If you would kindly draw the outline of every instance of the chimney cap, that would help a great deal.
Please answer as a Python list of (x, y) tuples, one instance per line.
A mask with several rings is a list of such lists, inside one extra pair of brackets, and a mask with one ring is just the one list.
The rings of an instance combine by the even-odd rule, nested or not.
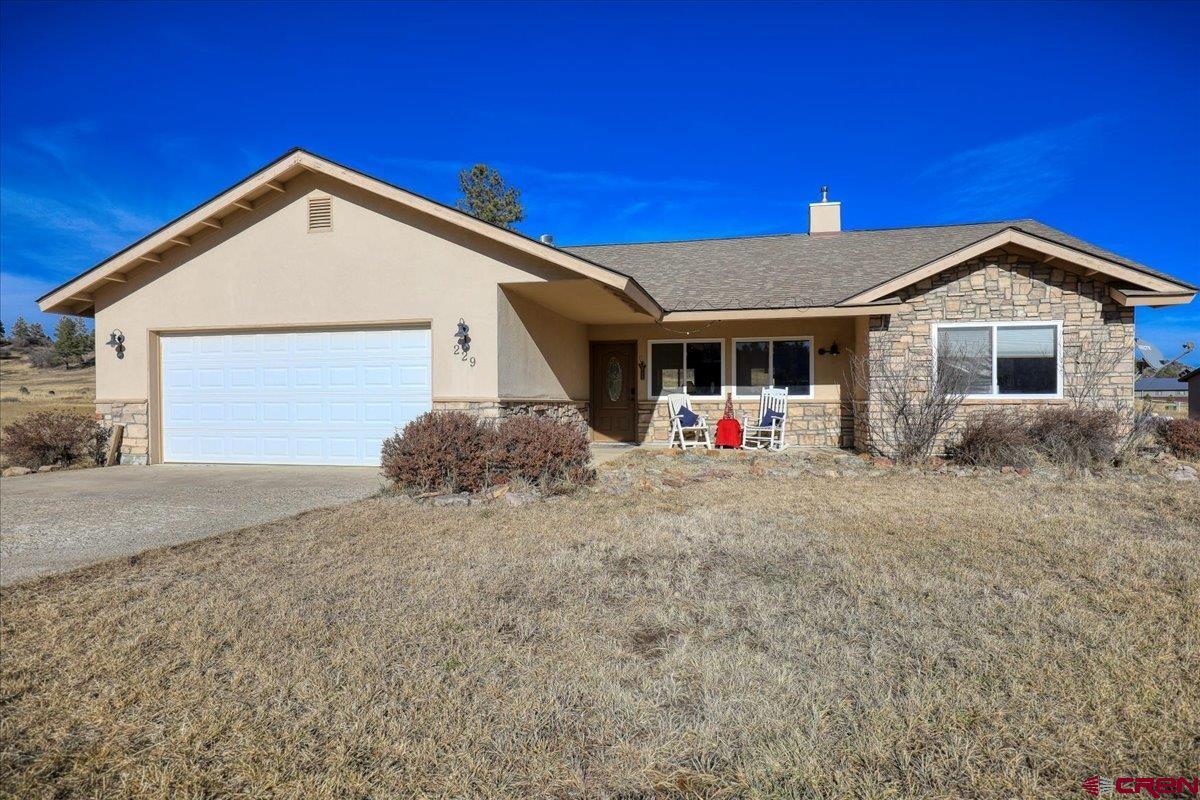
[(543, 234), (539, 237), (540, 242), (550, 246), (554, 246), (554, 238), (552, 234), (547, 233)]
[(822, 185), (820, 188), (821, 197), (820, 202), (824, 203), (828, 202), (828, 195), (829, 189), (828, 185)]

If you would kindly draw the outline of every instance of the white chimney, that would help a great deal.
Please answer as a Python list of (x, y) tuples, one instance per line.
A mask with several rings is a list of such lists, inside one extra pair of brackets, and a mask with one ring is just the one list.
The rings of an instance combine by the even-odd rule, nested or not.
[(841, 232), (840, 201), (828, 201), (828, 186), (821, 186), (821, 201), (809, 204), (809, 234), (824, 234)]

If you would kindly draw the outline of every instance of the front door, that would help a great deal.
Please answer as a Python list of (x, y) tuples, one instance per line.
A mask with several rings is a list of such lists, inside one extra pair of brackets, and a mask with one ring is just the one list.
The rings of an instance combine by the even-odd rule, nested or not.
[(637, 412), (635, 363), (636, 359), (636, 342), (592, 342), (591, 347), (591, 415), (593, 436), (596, 441), (635, 441)]

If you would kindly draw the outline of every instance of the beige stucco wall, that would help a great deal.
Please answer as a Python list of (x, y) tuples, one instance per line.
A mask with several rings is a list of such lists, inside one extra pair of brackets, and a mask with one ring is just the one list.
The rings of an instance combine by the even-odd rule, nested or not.
[(501, 366), (499, 377), (499, 398), (565, 400), (587, 400), (589, 392), (589, 350), (587, 325), (569, 319), (514, 293), (498, 289), (498, 362)]
[[(145, 400), (153, 394), (151, 374), (156, 367), (149, 334), (155, 330), (307, 326), (411, 322), (432, 325), (434, 398), (497, 398), (500, 393), (498, 317), (510, 312), (497, 284), (575, 277), (527, 255), (404, 208), (387, 200), (322, 175), (307, 173), (288, 182), (286, 193), (272, 195), (251, 213), (231, 217), (224, 228), (198, 238), (192, 246), (172, 248), (159, 266), (149, 264), (129, 274), (128, 283), (107, 285), (96, 291), (97, 395), (100, 400)], [(523, 372), (506, 387), (508, 391), (530, 390), (535, 396), (578, 393), (581, 384), (576, 374), (554, 386), (545, 378), (551, 367), (534, 364), (542, 350), (527, 346), (522, 349)], [(333, 230), (313, 234), (307, 231), (307, 197), (333, 197)], [(473, 366), (452, 354), (455, 325), (461, 316), (471, 326)], [(126, 333), (126, 358), (118, 361), (112, 348), (101, 346), (113, 328)], [(540, 339), (551, 337), (549, 329), (568, 327), (548, 320)], [(506, 348), (519, 347), (518, 338), (509, 326)], [(582, 337), (582, 327), (574, 332), (576, 350)]]

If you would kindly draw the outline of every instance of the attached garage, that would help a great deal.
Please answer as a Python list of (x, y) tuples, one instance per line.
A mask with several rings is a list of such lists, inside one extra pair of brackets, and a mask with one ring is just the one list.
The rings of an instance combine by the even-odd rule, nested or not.
[(431, 340), (429, 328), (378, 329), (162, 335), (161, 348), (162, 460), (170, 462), (361, 465), (378, 465), (381, 442), (415, 417), (431, 409)]

